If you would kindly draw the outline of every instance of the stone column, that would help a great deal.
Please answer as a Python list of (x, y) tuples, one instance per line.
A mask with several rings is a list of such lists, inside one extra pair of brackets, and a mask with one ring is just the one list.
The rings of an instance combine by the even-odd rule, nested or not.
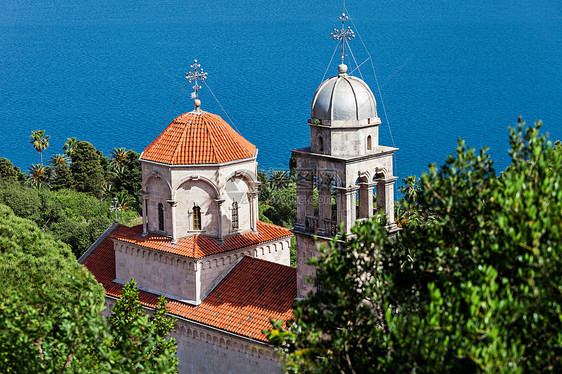
[(386, 179), (384, 187), (385, 191), (385, 210), (387, 218), (387, 224), (394, 225), (394, 183), (398, 178), (393, 176)]
[(252, 192), (248, 192), (248, 197), (250, 205), (250, 227), (253, 232), (257, 232), (257, 222), (259, 215), (258, 198), (258, 191), (257, 189)]
[(374, 201), (373, 190), (376, 184), (372, 182), (371, 183), (367, 183), (365, 184), (366, 188), (367, 198), (367, 217), (369, 218), (373, 217), (374, 213)]
[(331, 220), (331, 196), (330, 185), (320, 184), (318, 190), (318, 196), (319, 214), (318, 212), (319, 220), (319, 231), (325, 233), (326, 231), (325, 224), (324, 220)]
[(224, 199), (220, 199), (220, 197), (218, 197), (214, 199), (217, 204), (217, 211), (218, 217), (217, 215), (218, 226), (217, 237), (219, 241), (223, 241), (223, 237), (222, 212), (222, 204), (223, 204), (225, 200)]
[(393, 176), (385, 179), (376, 179), (377, 187), (377, 213), (382, 215), (382, 212), (385, 212), (387, 219), (388, 224), (394, 224), (394, 183), (398, 178)]
[[(343, 222), (345, 231), (349, 234), (351, 228), (355, 224), (356, 218), (356, 192), (359, 188), (357, 186), (347, 187), (348, 188), (343, 187), (337, 188), (340, 196), (339, 200), (341, 201), (341, 210), (338, 215), (338, 219), (339, 223)], [(339, 209), (340, 204), (338, 204)]]
[(386, 207), (385, 200), (386, 202), (385, 193), (386, 193), (385, 184), (386, 184), (384, 179), (377, 178), (374, 182), (375, 182), (376, 186), (376, 206), (377, 214), (382, 214), (383, 211), (385, 211), (385, 205)]
[(297, 221), (295, 225), (297, 229), (298, 228), (304, 229), (306, 220), (306, 215), (313, 215), (313, 208), (314, 210), (313, 201), (313, 191), (311, 181), (301, 180), (296, 182), (297, 213)]
[(175, 209), (177, 205), (177, 201), (173, 200), (167, 200), (167, 202), (170, 206), (171, 208), (172, 228), (172, 239), (171, 244), (173, 244), (177, 243), (176, 223), (176, 216)]
[(147, 213), (148, 207), (147, 207), (149, 196), (149, 194), (145, 192), (141, 192), (140, 194), (142, 198), (142, 209), (143, 227), (143, 231), (141, 236), (144, 237), (148, 234), (148, 220)]

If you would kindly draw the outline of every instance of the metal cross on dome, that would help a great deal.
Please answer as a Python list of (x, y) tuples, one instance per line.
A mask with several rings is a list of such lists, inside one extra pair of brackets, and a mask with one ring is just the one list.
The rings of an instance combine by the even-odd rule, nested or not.
[(195, 82), (193, 87), (194, 91), (191, 95), (191, 98), (198, 99), (198, 90), (202, 88), (199, 84), (200, 82), (202, 83), (207, 77), (207, 73), (202, 71), (204, 69), (199, 69), (200, 65), (195, 58), (194, 64), (189, 67), (191, 68), (186, 75), (186, 79), (188, 79), (189, 83)]
[(334, 28), (331, 34), (334, 40), (341, 40), (341, 60), (344, 65), (344, 44), (346, 38), (349, 41), (356, 36), (353, 31), (350, 27), (345, 28), (344, 24), (347, 19), (348, 21), (348, 16), (346, 16), (344, 12), (339, 18), (342, 22), (342, 26), (341, 30)]

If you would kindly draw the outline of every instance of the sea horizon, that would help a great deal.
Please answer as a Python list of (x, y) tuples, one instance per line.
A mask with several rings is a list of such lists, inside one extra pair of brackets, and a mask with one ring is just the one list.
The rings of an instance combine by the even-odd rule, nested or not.
[[(140, 152), (178, 115), (192, 110), (191, 88), (184, 76), (195, 58), (210, 75), (201, 91), (202, 109), (220, 115), (259, 149), (258, 162), (263, 169), (287, 169), (291, 149), (308, 146), (310, 106), (314, 92), (323, 79), (336, 74), (337, 56), (328, 66), (337, 43), (329, 36), (333, 28), (340, 28), (341, 3), (282, 1), (257, 7), (246, 1), (219, 1), (194, 7), (179, 1), (167, 1), (154, 7), (150, 2), (71, 4), (56, 0), (48, 5), (29, 2), (4, 3), (0, 18), (0, 63), (4, 73), (0, 81), (0, 157), (6, 157), (23, 170), (39, 161), (39, 155), (29, 143), (31, 131), (41, 129), (51, 136), (50, 146), (44, 153), (44, 160), (59, 152), (68, 137), (88, 141), (107, 156), (114, 147), (125, 147)], [(398, 147), (395, 173), (400, 179), (426, 171), (429, 163), (442, 164), (455, 149), (458, 137), (466, 140), (469, 146), (477, 148), (487, 146), (499, 172), (508, 165), (508, 126), (515, 126), (520, 115), (529, 123), (541, 119), (552, 140), (562, 139), (560, 104), (562, 100), (561, 29), (560, 5), (555, 2), (517, 2), (507, 5), (497, 1), (468, 4), (461, 1), (405, 4), (347, 1), (346, 6), (357, 37), (350, 42), (353, 53), (345, 58), (351, 68), (363, 64), (354, 74), (364, 78), (376, 96), (382, 144)]]

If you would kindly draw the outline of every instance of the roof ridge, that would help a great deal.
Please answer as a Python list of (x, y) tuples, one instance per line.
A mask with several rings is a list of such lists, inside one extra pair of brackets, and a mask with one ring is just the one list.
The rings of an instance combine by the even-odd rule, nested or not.
[[(176, 146), (176, 148), (172, 156), (171, 160), (175, 160), (177, 159), (177, 155), (180, 150), (183, 146), (184, 142), (182, 141), (184, 140), (189, 127), (192, 121), (192, 118), (189, 123), (185, 122), (183, 122), (183, 124), (185, 124), (182, 134)], [(176, 120), (172, 121), (176, 123)], [(177, 123), (182, 123), (178, 121)]]
[[(188, 144), (191, 146), (192, 155), (191, 158), (193, 160), (196, 158), (197, 154), (197, 149), (196, 144), (197, 139), (195, 139), (197, 131), (198, 121), (195, 120), (198, 119), (198, 114), (193, 114), (193, 116), (192, 116), (195, 121), (193, 130), (191, 133), (191, 138)], [(187, 154), (187, 149), (186, 152)]]
[[(215, 146), (213, 141), (211, 140), (214, 140), (214, 138), (211, 131), (210, 130), (210, 125), (209, 123), (206, 127), (207, 132), (209, 137), (211, 141), (209, 143), (210, 143), (210, 147), (212, 151), (213, 155), (213, 159), (214, 163), (218, 163), (219, 162), (217, 154), (218, 153)], [(216, 121), (214, 121), (213, 124), (214, 125)]]

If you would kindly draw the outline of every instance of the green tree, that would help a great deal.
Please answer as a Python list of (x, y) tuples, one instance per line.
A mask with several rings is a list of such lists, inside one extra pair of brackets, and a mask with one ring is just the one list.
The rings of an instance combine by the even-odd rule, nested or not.
[(128, 157), (126, 148), (122, 147), (118, 148), (114, 148), (111, 152), (111, 160), (112, 164), (117, 165), (123, 165), (127, 158)]
[(33, 220), (37, 220), (40, 214), (42, 207), (42, 203), (39, 194), (39, 190), (25, 186), (18, 182), (7, 180), (2, 180), (0, 183), (0, 204), (6, 205), (12, 209), (17, 216), (22, 217), (26, 217)]
[(97, 197), (101, 197), (102, 186), (105, 180), (104, 175), (104, 170), (102, 166), (102, 158), (95, 148), (90, 143), (83, 141), (77, 141), (73, 148), (71, 169), (74, 182), (75, 190), (82, 192), (86, 192)]
[(72, 157), (72, 155), (76, 147), (77, 143), (77, 138), (75, 137), (71, 138), (67, 138), (67, 140), (64, 145), (62, 149), (63, 150), (65, 155), (69, 157)]
[(56, 167), (54, 168), (64, 165), (68, 166), (68, 165), (70, 162), (70, 158), (65, 155), (59, 154), (57, 154), (50, 157), (50, 162), (51, 166)]
[(290, 178), (293, 180), (295, 180), (297, 176), (297, 160), (296, 155), (292, 153), (289, 162), (289, 170)]
[(260, 214), (266, 217), (270, 222), (289, 228), (293, 228), (296, 221), (296, 187), (295, 183), (291, 183), (288, 188), (270, 191), (270, 195), (267, 204), (261, 203), (259, 205), (264, 205), (260, 210)]
[(288, 172), (284, 170), (275, 170), (270, 173), (269, 180), (269, 184), (271, 189), (274, 190), (279, 190), (287, 188), (290, 184), (291, 183), (291, 179)]
[[(103, 305), (103, 289), (86, 269), (77, 263), (68, 246), (45, 234), (31, 221), (15, 216), (11, 209), (4, 205), (0, 205), (0, 286), (2, 290), (0, 298), (0, 373), (61, 372), (70, 365), (74, 358), (83, 354), (98, 336), (96, 321)], [(85, 335), (84, 330), (92, 331)]]
[(49, 147), (49, 143), (50, 135), (45, 135), (45, 130), (34, 130), (36, 131), (32, 131), (32, 133), (30, 136), (31, 140), (30, 144), (32, 144), (35, 150), (39, 152), (41, 160), (41, 164), (43, 164), (42, 155), (42, 151), (43, 151)]
[(111, 188), (112, 192), (112, 196), (117, 197), (122, 206), (135, 209), (139, 214), (141, 210), (141, 198), (139, 193), (141, 192), (142, 174), (139, 158), (141, 157), (137, 152), (130, 150), (124, 152), (124, 148), (117, 149), (119, 156), (119, 162), (114, 160), (112, 163), (113, 176), (111, 180), (113, 185)]
[(19, 168), (13, 165), (8, 159), (0, 157), (0, 180), (5, 181), (22, 181), (25, 177)]
[(460, 142), (455, 154), (439, 169), (434, 165), (420, 179), (416, 192), (417, 201), (411, 213), (414, 217), (399, 235), (391, 239), (381, 225), (373, 221), (360, 223), (353, 230), (353, 236), (336, 239), (321, 250), (320, 258), (311, 261), (317, 268), (318, 292), (295, 304), (295, 320), (284, 327), (277, 321), (268, 336), (284, 355), (287, 370), (303, 372), (412, 372), (421, 373), (454, 372), (558, 372), (562, 370), (562, 257), (559, 252), (562, 247), (562, 185), (559, 181), (562, 170), (562, 152), (539, 133), (540, 123), (525, 129), (521, 122), (517, 129), (510, 130), (511, 165), (498, 176), (486, 151), (477, 152)]
[(33, 164), (28, 169), (29, 173), (28, 178), (29, 185), (38, 188), (42, 188), (48, 185), (48, 181), (49, 177), (48, 170), (46, 167), (41, 164)]
[(118, 301), (109, 324), (99, 313), (103, 307), (103, 288), (84, 267), (77, 263), (68, 246), (44, 233), (31, 221), (15, 216), (9, 207), (0, 205), (0, 312), (0, 373), (60, 373), (64, 372), (113, 373), (141, 372), (146, 373), (168, 373), (177, 372), (176, 345), (174, 339), (167, 339), (175, 321), (165, 316), (166, 302), (164, 298), (160, 299), (153, 317), (146, 316), (141, 309), (133, 282), (125, 286), (122, 301)]
[(51, 178), (50, 185), (51, 189), (55, 190), (68, 189), (73, 188), (73, 184), (72, 173), (70, 167), (66, 164), (61, 164), (54, 168)]
[(139, 297), (139, 292), (136, 286), (136, 282), (132, 279), (123, 288), (120, 299), (115, 303), (109, 322), (113, 339), (111, 345), (113, 350), (110, 360), (106, 360), (107, 364), (103, 365), (105, 369), (109, 369), (114, 365), (128, 367), (131, 372), (156, 373), (165, 373), (177, 372), (177, 360), (175, 356), (177, 346), (174, 338), (166, 340), (173, 329), (174, 320), (165, 316), (166, 310), (166, 301), (164, 297), (160, 297), (154, 316), (150, 317), (143, 312)]
[(67, 155), (58, 154), (50, 157), (50, 163), (53, 169), (53, 171), (50, 182), (50, 187), (55, 190), (72, 187), (72, 174), (69, 167), (70, 159)]
[(269, 197), (270, 189), (269, 184), (269, 180), (267, 174), (264, 169), (258, 169), (257, 176), (257, 178), (260, 184), (258, 188), (259, 196), (259, 200), (265, 202)]

